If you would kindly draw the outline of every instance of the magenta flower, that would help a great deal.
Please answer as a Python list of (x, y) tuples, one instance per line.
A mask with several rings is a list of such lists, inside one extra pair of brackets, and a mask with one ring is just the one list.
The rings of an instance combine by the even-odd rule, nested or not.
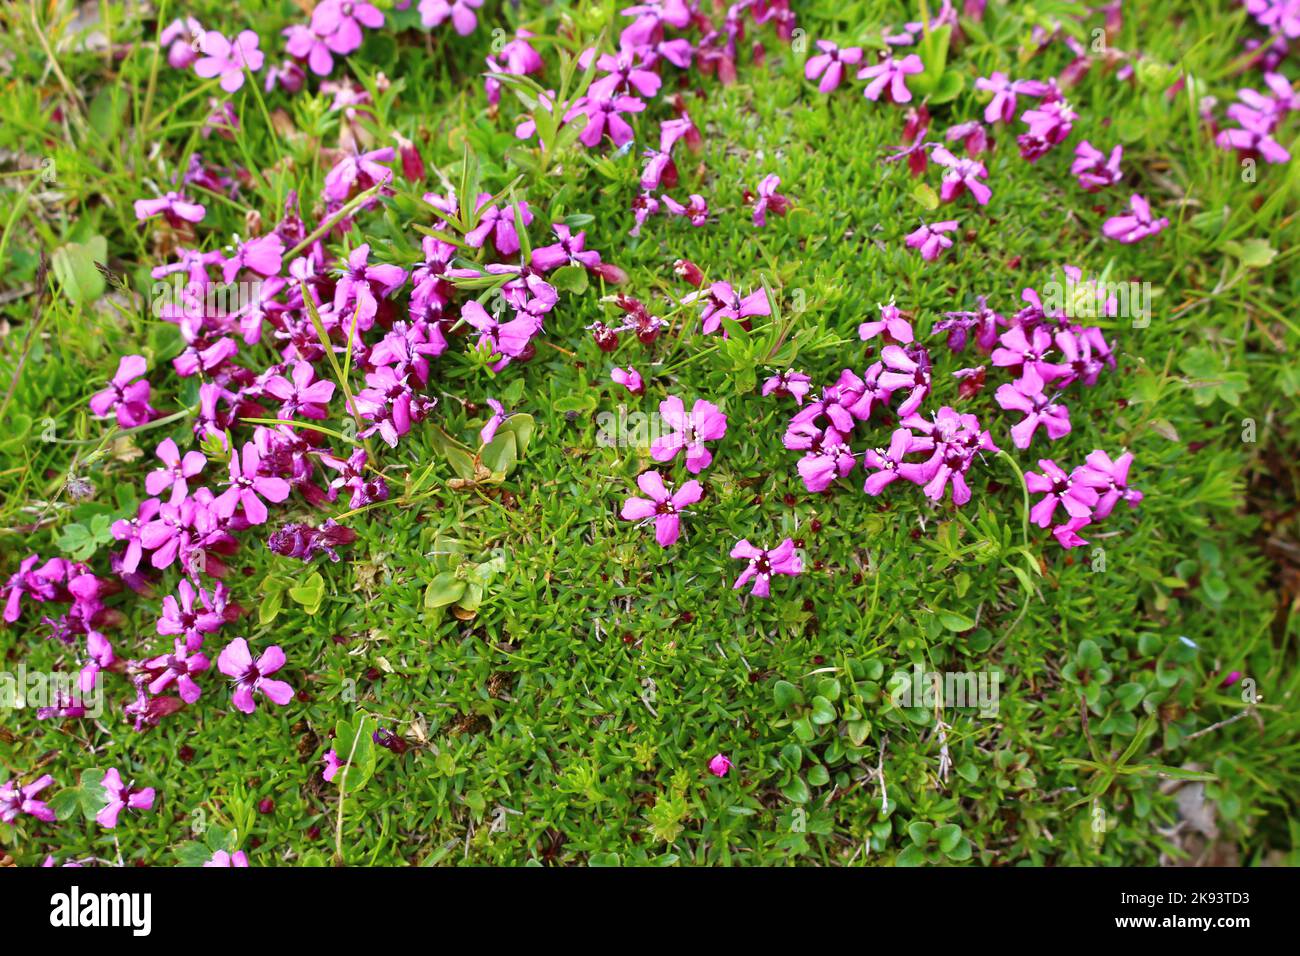
[(201, 696), (201, 689), (192, 677), (210, 668), (210, 660), (200, 652), (190, 650), (183, 639), (177, 638), (174, 643), (174, 651), (170, 654), (161, 655), (145, 662), (147, 670), (160, 672), (148, 686), (149, 694), (160, 695), (171, 683), (176, 683), (181, 699), (191, 705)]
[(1242, 128), (1220, 130), (1214, 141), (1219, 148), (1236, 150), (1242, 158), (1261, 158), (1270, 163), (1281, 163), (1290, 161), (1290, 153), (1272, 137), (1272, 122), (1262, 117), (1255, 118), (1242, 114), (1237, 117)]
[(234, 255), (224, 262), (222, 268), (222, 277), (224, 282), (231, 283), (242, 268), (248, 268), (264, 277), (276, 276), (281, 272), (284, 249), (284, 242), (278, 233), (273, 233), (238, 244)]
[(988, 307), (986, 296), (977, 296), (977, 309), (972, 311), (944, 312), (945, 318), (934, 324), (932, 328), (933, 333), (948, 332), (947, 345), (954, 352), (964, 351), (969, 336), (973, 331), (977, 347), (982, 350), (989, 351), (996, 345), (999, 333), (999, 327), (1004, 327), (1008, 324), (1006, 318)]
[(326, 176), (323, 191), (326, 198), (339, 202), (345, 202), (354, 189), (359, 192), (379, 183), (387, 183), (392, 179), (393, 170), (380, 164), (390, 162), (397, 156), (394, 147), (384, 147), (364, 152), (354, 149), (339, 160)]
[(880, 316), (878, 321), (867, 321), (860, 324), (858, 328), (859, 337), (863, 341), (867, 341), (884, 332), (895, 342), (903, 344), (913, 343), (914, 333), (911, 323), (892, 300), (886, 305), (878, 305)]
[(786, 537), (775, 549), (765, 550), (752, 545), (747, 539), (741, 539), (730, 552), (732, 559), (747, 560), (747, 565), (733, 585), (733, 590), (741, 588), (753, 579), (752, 593), (759, 597), (768, 597), (770, 593), (770, 582), (773, 574), (798, 575), (803, 571), (803, 563), (797, 552), (793, 539)]
[(787, 197), (775, 191), (780, 183), (780, 178), (774, 175), (768, 175), (761, 180), (758, 186), (757, 197), (754, 202), (753, 217), (752, 221), (755, 226), (762, 227), (766, 225), (766, 213), (769, 209), (778, 216), (784, 216), (789, 209), (791, 204)]
[(1123, 178), (1120, 166), (1123, 150), (1121, 145), (1115, 146), (1108, 157), (1090, 144), (1087, 140), (1083, 140), (1075, 148), (1075, 159), (1071, 167), (1071, 174), (1077, 177), (1081, 188), (1088, 192), (1094, 192), (1117, 183)]
[(245, 638), (235, 638), (219, 655), (217, 665), (219, 670), (235, 682), (232, 702), (237, 709), (246, 714), (252, 713), (255, 709), (254, 694), (260, 694), (277, 705), (286, 705), (294, 696), (294, 690), (284, 681), (270, 679), (266, 676), (277, 672), (285, 665), (285, 656), (279, 645), (272, 645), (255, 662)]
[(461, 36), (467, 36), (473, 32), (478, 24), (474, 10), (482, 7), (484, 0), (421, 0), (418, 7), (422, 25), (429, 27), (439, 26), (450, 19), (456, 32)]
[(189, 451), (182, 457), (174, 439), (168, 438), (160, 442), (156, 450), (156, 455), (165, 466), (146, 475), (145, 487), (148, 494), (157, 496), (170, 489), (170, 503), (176, 504), (188, 494), (187, 479), (202, 471), (208, 461), (201, 451)]
[(265, 391), (270, 395), (281, 400), (282, 404), (278, 414), (281, 419), (289, 419), (299, 414), (308, 419), (323, 420), (328, 417), (327, 405), (333, 396), (335, 386), (331, 381), (315, 380), (315, 368), (309, 362), (297, 362), (292, 369), (292, 382), (281, 374), (269, 377), (264, 386)]
[(313, 10), (310, 22), (311, 30), (324, 39), (330, 50), (341, 55), (349, 54), (360, 47), (363, 37), (362, 27), (377, 29), (384, 25), (385, 17), (379, 9), (363, 0), (321, 0)]
[(115, 413), (118, 426), (123, 429), (136, 427), (150, 421), (157, 412), (149, 405), (150, 387), (148, 381), (141, 379), (147, 369), (146, 359), (140, 355), (126, 355), (121, 358), (116, 372), (107, 388), (95, 394), (90, 400), (89, 405), (92, 412), (97, 418), (106, 418), (111, 410)]
[(174, 20), (165, 28), (159, 37), (160, 46), (168, 47), (168, 64), (175, 69), (185, 69), (195, 62), (199, 55), (197, 48), (201, 37), (204, 31), (200, 23), (192, 17)]
[(687, 205), (683, 206), (665, 193), (661, 198), (669, 213), (678, 216), (688, 218), (693, 227), (700, 227), (707, 223), (709, 216), (709, 208), (706, 200), (698, 194), (690, 194)]
[(480, 432), (480, 441), (485, 445), (490, 443), (496, 435), (498, 429), (510, 416), (499, 401), (489, 397), (486, 402), (492, 410), (492, 414)]
[(250, 864), (246, 854), (242, 851), (235, 851), (233, 854), (225, 850), (217, 850), (209, 860), (201, 865), (206, 868), (248, 868)]
[(650, 470), (640, 475), (637, 480), (638, 486), (649, 498), (630, 497), (624, 502), (620, 514), (621, 518), (643, 524), (653, 521), (655, 525), (656, 541), (663, 548), (669, 547), (678, 539), (680, 531), (680, 517), (683, 508), (699, 501), (703, 493), (702, 485), (696, 480), (687, 481), (671, 495), (665, 486), (660, 471)]
[(336, 750), (330, 749), (323, 756), (324, 769), (322, 773), (323, 779), (327, 782), (332, 782), (337, 774), (346, 764), (340, 759)]
[(244, 66), (251, 72), (257, 72), (263, 65), (264, 57), (258, 48), (259, 39), (256, 33), (250, 30), (242, 31), (232, 43), (219, 33), (211, 30), (204, 32), (200, 40), (200, 50), (204, 55), (193, 64), (198, 76), (206, 79), (221, 76), (220, 87), (228, 93), (233, 93), (241, 89), (245, 81)]
[(104, 775), (100, 782), (107, 794), (108, 802), (96, 815), (95, 820), (105, 828), (112, 829), (117, 826), (119, 814), (123, 809), (148, 810), (153, 808), (155, 797), (155, 788), (143, 788), (138, 790), (123, 783), (119, 771), (115, 768), (110, 768)]
[(1003, 73), (994, 71), (989, 78), (979, 78), (974, 82), (977, 90), (993, 92), (994, 96), (985, 109), (984, 118), (986, 123), (993, 124), (999, 122), (1010, 123), (1015, 115), (1017, 107), (1017, 95), (1022, 94), (1039, 97), (1048, 93), (1050, 86), (1046, 83), (1039, 81), (1022, 80), (1013, 82)]
[(92, 630), (87, 635), (87, 659), (79, 674), (79, 688), (84, 693), (90, 693), (93, 689), (99, 673), (103, 670), (112, 666), (116, 661), (112, 645), (102, 633)]
[(991, 197), (991, 190), (979, 179), (988, 177), (988, 171), (984, 164), (974, 159), (956, 157), (949, 150), (942, 146), (936, 146), (930, 155), (937, 164), (947, 167), (941, 184), (940, 197), (943, 202), (953, 201), (968, 189), (979, 205), (986, 205)]
[(162, 214), (173, 227), (179, 228), (183, 222), (198, 223), (205, 217), (206, 210), (203, 205), (193, 202), (180, 192), (170, 191), (155, 199), (140, 199), (134, 201), (134, 209), (137, 220), (143, 221), (158, 215)]
[(805, 373), (794, 370), (787, 370), (766, 379), (760, 392), (764, 397), (773, 394), (780, 396), (787, 395), (793, 397), (797, 404), (801, 405), (805, 396), (809, 393), (811, 386), (811, 378)]
[(882, 348), (881, 358), (886, 368), (879, 376), (879, 386), (891, 393), (902, 390), (908, 391), (908, 396), (896, 411), (901, 418), (913, 414), (920, 406), (931, 391), (932, 375), (928, 352), (922, 348), (910, 352), (896, 344)]
[(366, 331), (372, 327), (378, 307), (378, 299), (389, 296), (405, 282), (407, 272), (398, 266), (390, 264), (369, 264), (370, 243), (362, 243), (349, 254), (346, 267), (336, 286), (333, 305), (335, 314), (342, 318), (343, 327), (351, 329), (353, 321), (353, 311), (348, 307), (355, 307), (355, 322), (357, 330)]
[(712, 454), (703, 442), (719, 440), (726, 435), (727, 419), (713, 403), (698, 398), (688, 414), (681, 399), (671, 395), (659, 405), (660, 417), (674, 432), (656, 439), (650, 446), (651, 457), (659, 463), (671, 461), (680, 450), (684, 450), (687, 471), (697, 475), (712, 462)]
[(37, 795), (53, 783), (55, 779), (50, 775), (46, 774), (26, 786), (22, 786), (12, 779), (0, 784), (0, 823), (12, 824), (20, 814), (28, 815), (45, 822), (54, 822), (56, 817), (53, 811), (42, 801), (37, 799)]
[[(838, 478), (847, 476), (856, 464), (856, 458), (841, 433), (833, 427), (828, 427), (817, 436), (814, 429), (811, 434), (808, 451), (799, 461), (796, 468), (807, 490), (815, 493), (824, 491)], [(809, 423), (804, 422), (801, 426), (808, 427)]]
[(1098, 491), (1100, 496), (1093, 515), (1099, 520), (1108, 517), (1117, 503), (1122, 500), (1134, 509), (1143, 498), (1142, 492), (1127, 487), (1128, 475), (1134, 456), (1127, 451), (1112, 461), (1104, 451), (1095, 450), (1086, 457), (1086, 464), (1078, 471), (1079, 479)]
[(988, 431), (982, 429), (977, 418), (970, 414), (959, 414), (949, 406), (942, 406), (931, 422), (914, 415), (900, 422), (905, 427), (919, 431), (932, 443), (933, 451), (930, 458), (916, 473), (918, 479), (925, 480), (924, 495), (934, 501), (940, 501), (951, 484), (953, 504), (961, 506), (969, 502), (972, 493), (964, 478), (979, 453), (986, 451), (996, 453), (998, 449)]
[(1031, 494), (1045, 495), (1030, 511), (1030, 521), (1044, 529), (1050, 525), (1057, 507), (1062, 506), (1071, 519), (1091, 519), (1099, 495), (1087, 482), (1080, 479), (1080, 469), (1069, 475), (1051, 459), (1039, 459), (1038, 463), (1043, 473), (1028, 471), (1025, 475), (1026, 487)]
[(644, 393), (644, 383), (640, 374), (630, 366), (625, 369), (616, 367), (611, 373), (611, 378), (615, 383), (623, 386), (633, 395), (640, 395)]
[(230, 478), (230, 487), (213, 501), (213, 508), (221, 518), (230, 519), (239, 504), (243, 506), (244, 516), (250, 524), (259, 525), (267, 520), (268, 513), (262, 498), (275, 503), (283, 502), (289, 495), (292, 486), (282, 478), (260, 474), (261, 456), (254, 442), (245, 442), (241, 454), (232, 454), (229, 468)]
[(878, 63), (859, 69), (856, 78), (870, 81), (863, 92), (866, 98), (875, 101), (885, 92), (888, 101), (896, 103), (906, 103), (912, 99), (912, 95), (905, 82), (907, 76), (922, 73), (925, 65), (917, 54), (910, 54), (901, 60), (897, 60), (891, 55), (885, 55)]
[(1018, 369), (1033, 368), (1041, 381), (1049, 381), (1066, 374), (1067, 370), (1046, 361), (1046, 356), (1051, 353), (1052, 335), (1042, 326), (1035, 326), (1026, 333), (1026, 326), (1014, 325), (999, 337), (1000, 346), (991, 352), (992, 363), (996, 366), (1010, 369), (1013, 373)]
[(741, 322), (752, 317), (770, 315), (770, 304), (765, 290), (760, 288), (743, 297), (727, 282), (715, 282), (706, 290), (691, 293), (682, 298), (684, 303), (705, 299), (706, 305), (701, 313), (702, 331), (706, 334), (711, 334), (720, 328), (724, 319)]
[(565, 265), (580, 265), (589, 270), (593, 269), (601, 264), (600, 253), (585, 248), (586, 232), (580, 232), (573, 234), (568, 226), (563, 223), (553, 223), (552, 228), (558, 241), (550, 245), (533, 249), (530, 262), (533, 268), (543, 272), (547, 272)]
[(286, 37), (285, 50), (289, 55), (306, 62), (313, 73), (319, 76), (328, 76), (333, 70), (333, 57), (332, 52), (324, 37), (315, 32), (310, 26), (303, 24), (293, 24), (283, 30), (282, 35)]
[[(607, 74), (593, 81), (589, 88), (589, 95), (600, 99), (613, 97), (624, 93), (650, 99), (659, 91), (662, 81), (658, 74), (646, 68), (639, 55), (626, 48), (616, 54), (610, 53), (601, 54), (596, 61), (597, 68)], [(579, 68), (586, 69), (595, 53), (594, 49), (587, 49), (579, 58)]]
[(845, 69), (857, 66), (862, 61), (863, 51), (860, 47), (839, 48), (831, 41), (819, 40), (814, 44), (821, 51), (809, 58), (805, 65), (805, 78), (811, 81), (820, 78), (818, 88), (821, 93), (828, 93), (837, 88), (843, 79)]
[(907, 428), (898, 428), (892, 434), (888, 449), (870, 449), (865, 452), (863, 458), (864, 468), (873, 470), (864, 483), (864, 492), (874, 496), (879, 495), (889, 484), (900, 478), (921, 484), (927, 480), (925, 466), (906, 462), (905, 457), (912, 452), (930, 450), (932, 441), (919, 439)]
[(1084, 545), (1089, 542), (1079, 536), (1077, 532), (1091, 523), (1088, 517), (1073, 517), (1064, 523), (1054, 528), (1052, 533), (1062, 547), (1067, 549)]
[(565, 114), (564, 122), (571, 122), (581, 115), (587, 116), (587, 123), (579, 137), (580, 141), (589, 148), (597, 147), (606, 134), (616, 147), (623, 147), (634, 139), (634, 129), (622, 118), (622, 113), (641, 112), (645, 109), (645, 103), (634, 96), (618, 95), (611, 97), (584, 96)]
[(488, 192), (478, 195), (476, 206), (479, 216), (478, 225), (466, 235), (466, 243), (475, 248), (481, 248), (490, 236), (498, 252), (505, 256), (512, 255), (520, 250), (520, 243), (515, 226), (515, 208), (518, 207), (521, 222), (526, 226), (532, 223), (534, 217), (526, 202), (522, 201), (514, 205), (507, 205), (503, 208), (493, 205), (484, 207), (492, 197)]
[(1169, 222), (1167, 218), (1154, 219), (1146, 199), (1135, 193), (1130, 198), (1130, 214), (1111, 217), (1102, 225), (1102, 234), (1107, 238), (1113, 239), (1125, 244), (1132, 244), (1148, 236), (1157, 234), (1168, 226)]
[(1010, 429), (1014, 446), (1022, 450), (1029, 448), (1038, 426), (1043, 426), (1050, 440), (1057, 440), (1072, 431), (1067, 405), (1056, 403), (1045, 394), (1043, 381), (1033, 365), (1027, 364), (1022, 375), (1016, 382), (1000, 385), (995, 394), (995, 399), (1003, 409), (1020, 411), (1026, 416)]
[[(205, 590), (197, 589), (185, 578), (178, 583), (177, 595), (168, 595), (162, 599), (163, 612), (155, 627), (159, 634), (176, 636), (182, 639), (192, 652), (202, 646), (205, 635), (219, 630), (225, 620), (220, 608), (224, 606), (224, 601), (210, 596)], [(218, 585), (219, 593), (224, 586)], [(199, 603), (196, 607), (196, 597)]]
[(953, 239), (943, 234), (957, 229), (958, 221), (942, 221), (931, 224), (923, 224), (915, 231), (905, 237), (906, 246), (920, 250), (922, 258), (926, 261), (933, 261), (938, 258), (942, 251), (953, 245)]
[(717, 753), (708, 761), (708, 768), (711, 773), (720, 778), (725, 777), (733, 765), (731, 760), (723, 754)]

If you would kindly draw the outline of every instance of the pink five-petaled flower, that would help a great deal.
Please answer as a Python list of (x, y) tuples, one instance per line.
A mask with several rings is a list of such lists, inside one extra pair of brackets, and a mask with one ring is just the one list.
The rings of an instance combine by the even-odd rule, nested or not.
[(206, 210), (203, 205), (191, 201), (180, 192), (170, 191), (156, 199), (140, 199), (134, 201), (134, 210), (137, 220), (143, 221), (158, 215), (162, 214), (173, 227), (180, 227), (182, 222), (197, 223), (205, 217)]
[(346, 201), (355, 186), (363, 191), (374, 185), (388, 182), (392, 179), (393, 171), (382, 163), (390, 162), (397, 156), (394, 147), (384, 147), (364, 152), (354, 148), (339, 160), (326, 175), (323, 192), (326, 198), (339, 202)]
[(1143, 498), (1143, 492), (1127, 488), (1128, 474), (1134, 456), (1127, 451), (1112, 461), (1104, 451), (1095, 450), (1085, 458), (1086, 464), (1077, 470), (1081, 480), (1098, 490), (1100, 497), (1093, 515), (1099, 520), (1108, 517), (1119, 500), (1125, 501), (1134, 509)]
[(827, 93), (837, 88), (843, 78), (845, 67), (855, 67), (862, 61), (863, 51), (860, 47), (839, 48), (832, 41), (818, 40), (816, 45), (820, 52), (810, 57), (805, 65), (805, 77), (809, 80), (821, 79), (818, 86), (820, 92)]
[(309, 362), (296, 362), (292, 371), (292, 381), (282, 375), (275, 375), (266, 380), (265, 392), (283, 401), (278, 416), (283, 419), (291, 418), (298, 414), (310, 419), (323, 420), (329, 416), (326, 406), (333, 396), (335, 387), (332, 382), (321, 380), (315, 381), (315, 369)]
[(249, 868), (249, 861), (244, 851), (235, 851), (233, 854), (225, 850), (217, 850), (210, 859), (201, 865), (206, 868)]
[(680, 531), (680, 519), (681, 509), (699, 501), (703, 492), (701, 484), (695, 480), (688, 480), (670, 495), (658, 470), (650, 470), (640, 475), (637, 480), (638, 486), (649, 498), (629, 497), (623, 504), (620, 515), (623, 519), (644, 523), (654, 520), (656, 540), (661, 547), (667, 548), (677, 541)]
[(719, 440), (726, 435), (727, 421), (715, 404), (702, 399), (697, 400), (688, 414), (681, 399), (674, 395), (661, 402), (659, 409), (661, 418), (673, 431), (656, 439), (650, 446), (651, 457), (658, 462), (669, 462), (684, 448), (686, 468), (693, 474), (698, 474), (712, 462), (712, 454), (702, 442)]
[(891, 483), (900, 477), (920, 484), (925, 479), (925, 465), (906, 463), (905, 456), (913, 451), (927, 450), (932, 446), (930, 442), (923, 439), (918, 440), (908, 428), (898, 428), (892, 434), (888, 449), (868, 449), (863, 456), (864, 468), (873, 470), (864, 483), (864, 491), (873, 496), (878, 495)]
[(733, 585), (733, 589), (739, 589), (753, 579), (752, 593), (759, 597), (768, 597), (770, 593), (770, 581), (774, 574), (797, 575), (803, 571), (803, 564), (792, 538), (786, 538), (776, 548), (769, 550), (759, 548), (742, 538), (731, 550), (730, 555), (733, 559), (747, 560), (748, 564)]
[(175, 441), (171, 437), (160, 442), (156, 450), (156, 455), (162, 462), (164, 466), (146, 475), (145, 486), (148, 495), (160, 495), (167, 489), (171, 488), (170, 503), (175, 504), (187, 496), (188, 490), (187, 479), (201, 472), (208, 461), (201, 451), (189, 451), (182, 457)]
[(1087, 140), (1083, 140), (1075, 147), (1075, 159), (1071, 167), (1071, 174), (1077, 177), (1081, 188), (1089, 192), (1094, 192), (1119, 182), (1123, 176), (1120, 167), (1123, 149), (1120, 145), (1116, 145), (1108, 157), (1090, 144)]
[(984, 164), (974, 159), (957, 157), (943, 146), (936, 146), (931, 153), (931, 158), (938, 164), (947, 168), (941, 184), (940, 197), (943, 202), (953, 201), (965, 191), (969, 191), (979, 205), (986, 205), (991, 197), (991, 190), (979, 179), (988, 177), (988, 171)]
[(176, 638), (173, 653), (161, 655), (145, 662), (146, 669), (160, 672), (147, 687), (151, 695), (161, 694), (171, 683), (176, 683), (181, 699), (191, 705), (201, 696), (201, 690), (192, 675), (208, 670), (210, 666), (210, 660), (202, 653), (188, 648), (185, 639)]
[(907, 350), (897, 345), (892, 345), (882, 348), (881, 357), (887, 370), (881, 373), (878, 380), (879, 386), (890, 393), (901, 390), (908, 390), (909, 395), (897, 409), (899, 417), (905, 417), (917, 411), (931, 390), (932, 374), (928, 352), (924, 349)]
[(757, 196), (754, 202), (752, 221), (755, 226), (762, 227), (766, 225), (766, 214), (768, 210), (779, 216), (784, 216), (789, 209), (791, 204), (787, 197), (775, 191), (780, 183), (780, 178), (773, 174), (769, 174), (760, 181), (757, 188)]
[(1062, 506), (1071, 519), (1091, 520), (1098, 497), (1097, 491), (1086, 481), (1081, 479), (1080, 468), (1068, 474), (1051, 459), (1039, 459), (1038, 463), (1043, 473), (1028, 471), (1025, 475), (1026, 487), (1031, 494), (1044, 494), (1043, 498), (1030, 510), (1030, 521), (1044, 529), (1050, 525), (1057, 507)]
[(870, 80), (864, 91), (864, 96), (868, 99), (875, 101), (879, 99), (882, 93), (886, 93), (888, 100), (897, 103), (904, 103), (912, 100), (912, 95), (905, 82), (907, 76), (922, 73), (925, 65), (917, 54), (910, 54), (901, 60), (897, 60), (891, 55), (886, 55), (877, 63), (863, 68), (857, 72), (858, 79)]
[(150, 386), (147, 380), (134, 381), (145, 374), (147, 367), (146, 359), (140, 355), (126, 355), (121, 358), (116, 372), (107, 388), (93, 395), (89, 403), (92, 413), (99, 418), (106, 418), (111, 410), (115, 413), (118, 426), (124, 429), (138, 426), (150, 421), (156, 411), (149, 405)]
[(244, 30), (236, 37), (233, 43), (215, 31), (205, 31), (199, 41), (200, 51), (205, 55), (193, 64), (196, 74), (205, 79), (221, 76), (220, 87), (228, 93), (234, 93), (242, 87), (245, 79), (244, 70), (245, 65), (250, 72), (257, 72), (263, 65), (264, 55), (258, 50), (259, 36), (251, 30)]
[(476, 206), (479, 216), (478, 225), (466, 235), (466, 243), (475, 248), (482, 248), (490, 236), (498, 252), (505, 256), (512, 255), (520, 250), (520, 243), (515, 224), (515, 211), (517, 206), (520, 219), (524, 226), (531, 224), (534, 218), (525, 200), (503, 208), (496, 205), (486, 205), (492, 197), (487, 192), (478, 196)]
[(1022, 376), (1016, 382), (1000, 385), (994, 397), (1002, 409), (1024, 412), (1025, 417), (1011, 428), (1012, 440), (1016, 447), (1023, 450), (1028, 448), (1038, 427), (1042, 425), (1046, 431), (1049, 439), (1054, 441), (1071, 432), (1068, 407), (1055, 402), (1044, 393), (1044, 381), (1032, 364), (1026, 364)]
[(632, 395), (641, 395), (644, 391), (644, 382), (638, 371), (630, 366), (625, 369), (616, 367), (611, 373), (611, 378), (615, 383), (624, 386)]
[(53, 783), (55, 778), (47, 774), (25, 786), (21, 786), (12, 779), (0, 785), (0, 823), (12, 824), (21, 813), (46, 822), (54, 822), (57, 815), (42, 801), (37, 799), (37, 795)]
[(278, 275), (281, 270), (285, 243), (279, 234), (273, 232), (264, 236), (239, 243), (233, 256), (225, 260), (222, 266), (222, 277), (224, 282), (231, 284), (242, 268), (248, 268), (260, 275), (267, 277)]
[(1106, 220), (1102, 227), (1102, 234), (1106, 237), (1127, 244), (1132, 244), (1150, 235), (1157, 234), (1168, 226), (1169, 220), (1165, 218), (1153, 219), (1149, 204), (1145, 198), (1135, 193), (1130, 197), (1130, 214), (1116, 216)]
[(108, 801), (104, 807), (97, 813), (95, 819), (102, 826), (109, 829), (115, 828), (121, 811), (125, 808), (140, 810), (149, 810), (153, 807), (155, 796), (155, 788), (143, 788), (138, 790), (123, 783), (119, 771), (115, 768), (110, 768), (104, 775), (100, 782), (105, 791)]
[(801, 405), (811, 388), (811, 377), (804, 373), (794, 370), (787, 370), (770, 377), (764, 383), (760, 392), (764, 396), (773, 394), (780, 395), (788, 395), (794, 398), (797, 404)]
[[(178, 585), (177, 595), (168, 595), (163, 598), (163, 613), (155, 627), (159, 634), (176, 636), (184, 639), (189, 650), (196, 650), (203, 644), (204, 635), (218, 631), (225, 621), (221, 609), (224, 605), (224, 585), (219, 585), (215, 596), (210, 597), (206, 590), (196, 590), (188, 580), (182, 579)], [(196, 596), (201, 606), (196, 607)]]
[[(824, 492), (836, 478), (846, 476), (854, 467), (856, 460), (849, 445), (845, 441), (843, 435), (833, 427), (828, 427), (819, 436), (815, 436), (815, 427), (805, 421), (801, 427), (814, 429), (814, 436), (808, 446), (808, 451), (797, 464), (797, 470), (807, 489), (811, 492)], [(797, 437), (787, 432), (787, 438)]]
[(288, 496), (292, 487), (281, 477), (260, 475), (261, 455), (254, 442), (245, 442), (241, 454), (232, 454), (229, 469), (231, 486), (211, 503), (219, 518), (229, 519), (234, 513), (238, 505), (242, 504), (245, 518), (253, 525), (259, 525), (267, 521), (267, 509), (261, 498), (277, 503), (283, 502)]
[(1045, 95), (1051, 89), (1046, 82), (1028, 80), (1010, 81), (1006, 74), (994, 71), (988, 78), (979, 77), (974, 84), (977, 90), (993, 92), (994, 96), (986, 108), (984, 114), (985, 122), (991, 124), (999, 122), (1010, 123), (1016, 113), (1018, 93), (1038, 97)]
[(933, 261), (938, 258), (942, 251), (953, 245), (953, 239), (943, 234), (956, 230), (958, 226), (958, 221), (942, 221), (930, 224), (923, 223), (918, 229), (905, 237), (906, 246), (920, 250), (922, 258), (926, 261)]
[(624, 94), (606, 97), (584, 96), (566, 113), (564, 119), (566, 123), (581, 115), (587, 116), (587, 124), (579, 136), (580, 141), (589, 148), (596, 148), (606, 134), (616, 147), (623, 147), (634, 139), (634, 131), (621, 114), (631, 112), (636, 113), (644, 111), (645, 103), (636, 97)]
[(349, 54), (359, 48), (363, 39), (362, 27), (377, 29), (384, 25), (385, 17), (379, 9), (363, 0), (322, 0), (312, 12), (311, 29), (316, 35), (323, 37), (330, 50), (341, 55)]
[(279, 645), (272, 645), (254, 662), (245, 638), (236, 638), (221, 651), (216, 665), (221, 672), (234, 680), (236, 686), (231, 700), (236, 708), (247, 715), (255, 710), (254, 694), (259, 693), (277, 705), (286, 705), (294, 696), (294, 690), (285, 682), (271, 679), (267, 676), (280, 670), (285, 665), (285, 656)]
[(450, 18), (457, 33), (461, 36), (467, 36), (473, 32), (478, 24), (474, 10), (483, 6), (483, 0), (421, 0), (418, 7), (422, 25), (428, 27), (439, 26)]
[(344, 328), (352, 328), (353, 314), (348, 311), (348, 306), (355, 305), (355, 322), (357, 330), (366, 331), (372, 327), (378, 307), (378, 298), (390, 295), (405, 282), (406, 272), (401, 267), (391, 264), (369, 264), (370, 243), (363, 243), (349, 254), (346, 267), (335, 288), (334, 311), (342, 320)]
[(733, 765), (731, 760), (725, 755), (718, 753), (711, 758), (708, 763), (708, 770), (714, 775), (720, 778), (725, 777)]
[(884, 332), (895, 342), (906, 344), (913, 342), (914, 334), (911, 323), (892, 300), (886, 305), (878, 305), (880, 315), (879, 320), (862, 322), (857, 329), (861, 340), (867, 341)]

